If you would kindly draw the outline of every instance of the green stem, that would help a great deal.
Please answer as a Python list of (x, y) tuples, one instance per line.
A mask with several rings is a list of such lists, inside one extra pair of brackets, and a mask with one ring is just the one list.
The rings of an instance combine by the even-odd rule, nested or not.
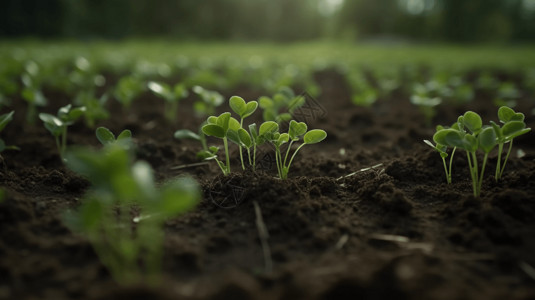
[(500, 180), (501, 178), (504, 170), (510, 154), (512, 149), (513, 141), (512, 139), (510, 142), (510, 145), (507, 152), (503, 165), (500, 171), (499, 178)]
[(66, 148), (67, 136), (67, 126), (64, 126), (62, 130), (62, 136), (61, 147), (60, 154), (63, 159), (65, 152)]
[(253, 171), (255, 171), (256, 163), (256, 141), (253, 145), (253, 164), (252, 162)]
[(503, 144), (501, 141), (498, 146), (498, 152), (497, 163), (495, 173), (495, 181), (498, 182), (501, 176), (500, 177), (501, 169), (501, 157), (503, 150)]
[(449, 167), (448, 176), (448, 183), (451, 184), (452, 180), (452, 167), (453, 157), (455, 153), (456, 149), (456, 147), (454, 147), (450, 157)]
[(281, 159), (283, 159), (278, 157), (281, 157), (280, 152), (280, 148), (278, 147), (276, 147), (276, 162), (279, 178), (283, 179), (282, 178), (282, 174)]
[(289, 155), (289, 153), (291, 149), (291, 147), (294, 141), (292, 139), (288, 145), (288, 146), (285, 156), (283, 164), (283, 166), (286, 166), (287, 159)]
[(286, 174), (288, 173), (291, 165), (293, 161), (293, 160), (298, 152), (302, 147), (306, 145), (306, 143), (304, 143), (300, 145), (295, 151), (291, 157), (291, 158), (286, 168)]
[[(242, 167), (242, 170), (245, 170), (245, 166), (244, 164), (242, 151), (242, 147), (243, 146), (239, 145), (239, 149), (240, 159)], [(241, 118), (240, 121), (240, 128), (243, 127), (243, 118)]]
[(476, 152), (475, 151), (471, 153), (473, 161), (472, 160), (473, 165), (474, 175), (474, 185), (476, 189), (474, 192), (474, 194), (477, 198), (480, 194), (480, 191), (477, 189), (479, 185), (478, 181), (479, 177), (478, 163), (477, 160)]
[(228, 143), (226, 135), (223, 139), (224, 143), (225, 152), (226, 158), (226, 172), (224, 172), (225, 177), (226, 176), (229, 175), (231, 171), (230, 164), (230, 158), (229, 156)]
[(474, 178), (474, 174), (473, 167), (470, 156), (470, 152), (467, 151), (467, 158), (469, 166), (471, 178), (472, 180), (472, 184), (474, 196), (477, 196), (477, 183), (476, 185), (477, 178)]
[(442, 157), (443, 164), (446, 176), (447, 182), (449, 184), (451, 183), (449, 175), (447, 166), (446, 161), (444, 157)]
[(478, 191), (478, 195), (480, 195), (481, 191), (482, 183), (484, 175), (485, 168), (488, 156), (488, 153), (485, 153), (485, 155), (483, 161), (481, 172), (479, 179)]

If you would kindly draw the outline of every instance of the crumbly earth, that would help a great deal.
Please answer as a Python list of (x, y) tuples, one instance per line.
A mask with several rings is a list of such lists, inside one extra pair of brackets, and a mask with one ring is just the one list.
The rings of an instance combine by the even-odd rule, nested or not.
[[(0, 185), (6, 190), (6, 199), (0, 206), (0, 299), (362, 299), (535, 299), (535, 280), (532, 269), (535, 265), (535, 140), (532, 133), (518, 138), (502, 181), (495, 183), (492, 176), (497, 154), (491, 154), (480, 198), (473, 198), (464, 154), (455, 155), (453, 183), (447, 186), (439, 155), (421, 141), (431, 138), (434, 130), (426, 125), (420, 112), (398, 93), (380, 100), (368, 109), (351, 104), (349, 90), (340, 75), (333, 71), (324, 71), (314, 75), (323, 92), (317, 99), (308, 98), (307, 106), (295, 114), (296, 119), (307, 121), (309, 128), (324, 128), (329, 136), (322, 144), (306, 146), (297, 157), (287, 180), (277, 180), (270, 147), (260, 149), (258, 172), (241, 171), (237, 149), (233, 148), (233, 174), (223, 177), (214, 163), (177, 169), (173, 167), (199, 162), (194, 155), (200, 146), (195, 142), (174, 140), (173, 131), (183, 128), (195, 129), (202, 120), (192, 112), (192, 97), (181, 103), (179, 119), (174, 125), (162, 119), (163, 102), (146, 93), (125, 111), (115, 102), (108, 103), (114, 119), (101, 123), (115, 132), (127, 128), (132, 130), (137, 146), (137, 158), (149, 162), (155, 170), (159, 182), (188, 173), (202, 184), (204, 198), (195, 210), (166, 223), (164, 281), (160, 289), (142, 285), (124, 287), (116, 284), (86, 239), (71, 232), (62, 222), (62, 212), (78, 206), (90, 183), (62, 165), (52, 138), (41, 124), (24, 125), (25, 107), (23, 101), (15, 101), (16, 116), (3, 133), (3, 139), (22, 148), (19, 152), (5, 151), (0, 169)], [(450, 124), (465, 110), (477, 111), (486, 120), (496, 120), (496, 109), (488, 95), (478, 92), (474, 102), (453, 106), (441, 105), (432, 124)], [(99, 146), (93, 131), (77, 123), (69, 132), (69, 144)], [(269, 234), (267, 240), (273, 269), (268, 270), (258, 229), (256, 204)], [(525, 96), (515, 109), (525, 113), (528, 126), (535, 128), (534, 99)], [(52, 113), (69, 101), (67, 96), (54, 91), (45, 91), (52, 103), (44, 110)], [(255, 99), (263, 93), (247, 87), (225, 92), (226, 97), (237, 94), (248, 100)], [(517, 157), (520, 148), (526, 155)]]

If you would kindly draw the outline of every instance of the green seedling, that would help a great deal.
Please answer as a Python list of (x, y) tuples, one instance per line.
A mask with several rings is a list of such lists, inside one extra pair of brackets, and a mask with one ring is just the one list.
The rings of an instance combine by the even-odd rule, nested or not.
[(85, 113), (85, 107), (80, 107), (71, 109), (73, 105), (69, 104), (69, 105), (62, 107), (58, 110), (57, 116), (45, 113), (40, 113), (39, 117), (44, 123), (44, 125), (54, 137), (56, 141), (56, 145), (58, 149), (60, 155), (63, 159), (65, 153), (67, 141), (67, 127), (71, 125)]
[(290, 121), (292, 117), (293, 112), (304, 104), (306, 99), (302, 95), (296, 96), (290, 88), (284, 87), (279, 90), (272, 98), (265, 96), (259, 97), (258, 102), (259, 106), (263, 109), (263, 117), (264, 121), (274, 121), (278, 123)]
[(125, 109), (129, 108), (134, 99), (138, 96), (145, 91), (145, 84), (139, 79), (135, 77), (131, 76), (125, 76), (120, 79), (117, 84), (115, 88), (113, 93), (115, 98), (120, 102)]
[[(434, 145), (433, 143), (428, 140), (424, 140), (424, 144), (425, 143), (434, 149), (439, 152), (440, 155), (443, 162), (444, 170), (446, 175), (447, 183), (451, 185), (452, 179), (452, 167), (453, 159), (456, 149), (456, 147), (453, 148), (449, 161), (449, 166), (446, 162), (446, 158), (450, 155), (448, 155), (447, 150), (448, 146), (439, 144), (438, 143)], [(439, 131), (445, 128), (439, 125), (436, 130)]]
[(178, 108), (179, 101), (187, 97), (189, 94), (185, 85), (183, 84), (177, 84), (173, 87), (161, 82), (150, 81), (147, 85), (152, 92), (159, 97), (163, 98), (165, 100), (164, 113), (166, 119), (172, 122), (176, 121), (176, 117)]
[(126, 129), (121, 132), (116, 138), (114, 134), (106, 127), (97, 128), (95, 133), (97, 138), (101, 144), (105, 146), (113, 144), (117, 144), (128, 150), (131, 149), (133, 141), (132, 140), (132, 134), (130, 130)]
[(80, 106), (84, 106), (86, 109), (84, 116), (85, 122), (87, 127), (91, 128), (91, 129), (95, 127), (97, 121), (109, 119), (110, 115), (109, 111), (106, 109), (105, 105), (108, 99), (108, 95), (106, 94), (102, 95), (99, 99), (95, 96), (93, 91), (88, 90), (78, 93), (74, 102), (74, 103)]
[[(205, 135), (223, 139), (226, 159), (226, 163), (219, 160), (216, 155), (215, 160), (225, 176), (229, 175), (231, 171), (228, 143), (228, 136), (229, 132), (236, 131), (241, 128), (240, 123), (234, 118), (233, 118), (229, 112), (225, 112), (218, 116), (211, 116), (207, 118), (206, 124), (202, 127), (202, 131)], [(217, 151), (214, 147), (214, 155)]]
[(91, 189), (84, 195), (81, 206), (76, 211), (68, 211), (64, 217), (64, 221), (72, 230), (85, 236), (91, 243), (100, 260), (119, 284), (130, 285), (146, 282), (152, 285), (161, 284), (161, 267), (163, 254), (164, 228), (164, 221), (178, 216), (192, 209), (200, 200), (200, 189), (197, 183), (189, 177), (172, 180), (159, 187), (155, 184), (151, 167), (145, 162), (132, 163), (130, 153), (116, 143), (112, 143), (97, 151), (83, 148), (67, 151), (67, 163), (70, 168), (88, 178), (92, 182)]
[[(504, 169), (512, 149), (513, 139), (530, 131), (530, 128), (526, 128), (526, 124), (524, 122), (524, 114), (516, 112), (512, 109), (503, 105), (498, 111), (498, 118), (503, 125), (501, 128), (497, 123), (490, 121), (497, 137), (498, 149), (498, 155), (495, 176), (495, 180), (498, 181), (502, 177)], [(503, 147), (505, 143), (509, 143), (509, 147), (505, 157), (502, 164), (502, 157)]]
[[(10, 112), (2, 115), (0, 115), (0, 133), (12, 119), (14, 114), (14, 110)], [(7, 146), (4, 141), (4, 140), (0, 138), (0, 153), (4, 151), (5, 150), (19, 150), (19, 148), (15, 146)]]
[[(466, 151), (468, 164), (471, 177), (474, 196), (479, 197), (481, 193), (481, 188), (485, 169), (489, 153), (496, 145), (497, 136), (493, 128), (488, 126), (483, 127), (481, 117), (475, 112), (469, 111), (459, 117), (456, 128), (441, 129), (436, 132), (433, 139), (437, 144), (460, 148)], [(478, 166), (478, 162), (476, 154), (477, 149), (484, 151), (484, 157), (480, 172)]]
[(175, 138), (180, 140), (185, 139), (195, 140), (201, 143), (202, 149), (197, 154), (197, 158), (202, 161), (207, 160), (215, 159), (217, 157), (216, 155), (219, 149), (218, 147), (207, 147), (206, 135), (203, 133), (202, 128), (207, 122), (203, 122), (199, 130), (199, 134), (187, 129), (183, 129), (175, 131), (174, 136)]
[(37, 117), (37, 107), (41, 107), (46, 106), (48, 102), (42, 92), (40, 87), (38, 83), (36, 83), (34, 78), (28, 74), (22, 75), (22, 80), (24, 87), (22, 90), (21, 95), (22, 97), (28, 104), (26, 119), (29, 124), (34, 124)]
[(251, 157), (250, 148), (244, 141), (243, 144), (247, 148), (249, 157), (249, 160), (254, 172), (256, 169), (256, 160), (257, 148), (263, 144), (269, 139), (270, 139), (273, 134), (279, 130), (279, 126), (276, 122), (272, 121), (266, 121), (260, 125), (260, 127), (257, 131), (257, 127), (255, 123), (249, 125), (249, 133), (252, 144), (253, 150), (252, 160)]
[(194, 109), (198, 115), (203, 117), (211, 115), (215, 113), (216, 108), (223, 104), (224, 100), (223, 96), (218, 92), (205, 89), (199, 85), (193, 87), (193, 92), (199, 96), (200, 100), (194, 103)]
[(238, 96), (232, 96), (229, 100), (229, 105), (234, 112), (240, 116), (240, 128), (235, 132), (231, 133), (232, 139), (235, 142), (239, 145), (240, 157), (241, 164), (244, 171), (245, 167), (243, 159), (242, 146), (246, 148), (248, 152), (249, 162), (252, 166), (252, 163), (250, 153), (250, 149), (252, 146), (252, 141), (251, 137), (247, 131), (243, 127), (243, 122), (245, 118), (251, 116), (256, 110), (258, 106), (258, 102), (256, 101), (245, 102), (244, 99)]
[[(269, 141), (274, 145), (276, 154), (276, 162), (279, 178), (286, 179), (290, 169), (293, 160), (300, 149), (306, 145), (315, 144), (320, 142), (326, 138), (327, 134), (324, 130), (318, 129), (311, 130), (307, 132), (307, 125), (303, 122), (297, 122), (291, 119), (288, 132), (280, 134), (276, 132), (269, 137)], [(303, 143), (296, 149), (291, 157), (289, 157), (292, 144), (299, 141), (302, 136), (303, 138)], [(285, 156), (282, 158), (281, 147), (282, 145), (289, 142)]]

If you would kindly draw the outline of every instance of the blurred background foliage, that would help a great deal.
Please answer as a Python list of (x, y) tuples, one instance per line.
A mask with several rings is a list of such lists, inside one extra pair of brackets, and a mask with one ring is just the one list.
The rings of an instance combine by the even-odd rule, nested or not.
[(322, 39), (369, 40), (385, 42), (418, 41), (475, 43), (480, 42), (502, 43), (507, 42), (533, 42), (535, 38), (535, 0), (46, 0), (3, 0), (0, 12), (0, 38), (30, 37), (43, 38), (65, 38), (86, 39), (95, 38), (116, 39), (146, 37), (157, 37), (194, 40), (287, 41)]

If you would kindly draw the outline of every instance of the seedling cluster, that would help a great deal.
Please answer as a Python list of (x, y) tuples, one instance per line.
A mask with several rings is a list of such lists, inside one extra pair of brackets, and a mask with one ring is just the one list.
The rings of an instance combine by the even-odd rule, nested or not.
[[(439, 152), (443, 162), (448, 183), (451, 183), (451, 168), (453, 156), (457, 148), (465, 151), (467, 155), (467, 161), (472, 182), (473, 192), (474, 196), (478, 197), (481, 193), (481, 189), (488, 158), (490, 152), (498, 145), (498, 154), (495, 172), (495, 180), (499, 181), (503, 174), (504, 169), (512, 149), (513, 139), (530, 131), (524, 122), (524, 114), (517, 112), (507, 106), (501, 106), (498, 111), (498, 118), (503, 125), (501, 126), (490, 120), (490, 125), (484, 125), (480, 116), (476, 112), (468, 111), (460, 116), (457, 121), (449, 128), (438, 126), (433, 138), (435, 145), (426, 140), (425, 142)], [(446, 166), (447, 148), (452, 148), (449, 167)], [(483, 161), (479, 170), (477, 152), (479, 151), (483, 152)], [(503, 145), (509, 142), (509, 147), (502, 163)]]

